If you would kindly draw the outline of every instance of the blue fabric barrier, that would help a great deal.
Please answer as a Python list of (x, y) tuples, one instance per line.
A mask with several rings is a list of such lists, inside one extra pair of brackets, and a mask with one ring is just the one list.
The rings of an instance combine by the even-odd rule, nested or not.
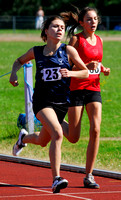
[[(22, 128), (26, 129), (26, 114), (24, 113), (20, 113), (17, 120), (17, 124), (18, 128)], [(35, 117), (35, 114), (34, 117), (34, 122), (35, 128), (41, 128), (42, 126), (42, 125), (39, 120)]]

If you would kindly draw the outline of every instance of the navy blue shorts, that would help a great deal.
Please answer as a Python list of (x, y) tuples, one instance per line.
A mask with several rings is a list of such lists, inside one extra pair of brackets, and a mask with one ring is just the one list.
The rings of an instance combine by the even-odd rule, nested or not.
[(71, 93), (70, 100), (71, 98), (71, 103), (70, 107), (77, 106), (83, 106), (88, 104), (89, 103), (94, 102), (98, 102), (102, 103), (101, 94), (100, 92), (96, 91), (87, 90), (83, 89), (85, 90), (79, 90), (71, 91)]

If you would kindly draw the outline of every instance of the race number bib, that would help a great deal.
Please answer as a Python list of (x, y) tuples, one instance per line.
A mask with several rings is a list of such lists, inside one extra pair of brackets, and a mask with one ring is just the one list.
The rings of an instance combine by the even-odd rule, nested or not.
[(88, 70), (89, 74), (93, 74), (92, 75), (96, 74), (100, 74), (101, 70), (101, 63), (98, 63), (97, 69), (93, 70)]
[(56, 67), (54, 68), (47, 68), (43, 69), (43, 77), (44, 81), (56, 81), (61, 79), (61, 73), (59, 72), (61, 68), (60, 67)]

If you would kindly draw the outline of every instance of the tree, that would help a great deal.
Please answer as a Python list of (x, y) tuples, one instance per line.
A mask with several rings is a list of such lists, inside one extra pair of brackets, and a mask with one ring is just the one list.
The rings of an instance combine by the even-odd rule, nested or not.
[(39, 6), (41, 5), (42, 6), (44, 11), (45, 11), (45, 15), (53, 15), (58, 14), (63, 11), (68, 11), (72, 9), (72, 5), (76, 6), (80, 9), (83, 7), (87, 6), (96, 7), (101, 15), (110, 15), (114, 16), (121, 15), (120, 8), (121, 10), (121, 0), (81, 0), (83, 1), (77, 0), (4, 0), (0, 0), (0, 15), (6, 15), (25, 16), (35, 16)]
[(23, 16), (35, 16), (38, 9), (41, 4), (41, 0), (3, 0), (5, 1), (1, 0), (0, 1), (0, 11), (1, 15), (8, 15)]

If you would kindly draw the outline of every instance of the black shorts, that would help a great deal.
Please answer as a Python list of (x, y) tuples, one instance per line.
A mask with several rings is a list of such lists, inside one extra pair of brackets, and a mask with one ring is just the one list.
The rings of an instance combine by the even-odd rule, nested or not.
[(85, 90), (79, 90), (71, 91), (71, 93), (70, 100), (71, 98), (71, 103), (70, 107), (77, 106), (83, 106), (88, 104), (89, 103), (94, 102), (98, 102), (102, 103), (101, 94), (100, 92), (96, 91), (87, 90), (83, 89)]
[(67, 114), (69, 105), (67, 104), (69, 103), (58, 104), (50, 102), (45, 99), (40, 98), (38, 99), (33, 99), (33, 110), (35, 115), (35, 117), (37, 113), (44, 108), (52, 108), (55, 112), (60, 123), (60, 124), (62, 123), (64, 119), (66, 114)]

